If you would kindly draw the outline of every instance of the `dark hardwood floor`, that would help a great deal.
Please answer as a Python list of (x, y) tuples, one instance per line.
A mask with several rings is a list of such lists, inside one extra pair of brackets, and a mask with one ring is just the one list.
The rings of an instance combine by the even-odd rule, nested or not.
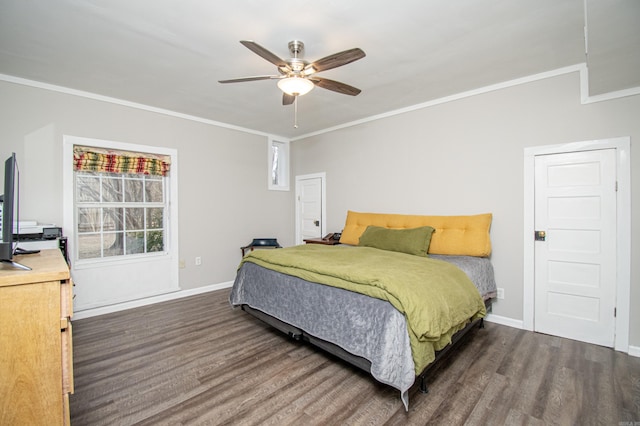
[(188, 424), (279, 425), (353, 424), (516, 425), (522, 424), (597, 425), (640, 424), (640, 359), (605, 348), (488, 323), (484, 329), (476, 329), (455, 353), (440, 363), (428, 380), (429, 394), (420, 394), (415, 385), (410, 392), (410, 410), (406, 412), (395, 389), (378, 383), (367, 374), (305, 344), (294, 342), (240, 310), (232, 310), (227, 301), (229, 289), (73, 322), (74, 342), (75, 393), (71, 398), (72, 425)]

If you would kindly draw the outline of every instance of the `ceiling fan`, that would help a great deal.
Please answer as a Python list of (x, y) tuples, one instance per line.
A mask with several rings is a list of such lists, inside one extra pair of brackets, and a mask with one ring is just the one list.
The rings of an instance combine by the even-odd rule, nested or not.
[(239, 42), (258, 55), (277, 66), (278, 75), (265, 75), (223, 80), (219, 80), (219, 83), (232, 83), (276, 79), (278, 87), (283, 91), (283, 105), (293, 104), (297, 97), (306, 94), (316, 86), (343, 94), (354, 96), (358, 95), (361, 90), (352, 86), (336, 81), (317, 76), (317, 73), (345, 65), (365, 57), (365, 52), (358, 48), (351, 49), (330, 55), (313, 62), (302, 59), (304, 51), (304, 42), (295, 40), (288, 43), (291, 58), (284, 60), (253, 41), (243, 40)]

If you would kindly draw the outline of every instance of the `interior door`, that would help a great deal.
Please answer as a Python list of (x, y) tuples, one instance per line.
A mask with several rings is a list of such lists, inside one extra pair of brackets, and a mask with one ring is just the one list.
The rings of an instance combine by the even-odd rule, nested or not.
[(615, 328), (616, 272), (616, 149), (599, 150), (535, 156), (535, 237), (535, 288), (534, 329), (540, 332), (611, 347), (614, 342)]
[(313, 238), (321, 238), (324, 227), (323, 206), (323, 193), (322, 189), (323, 183), (323, 177), (319, 176), (310, 176), (296, 179), (297, 202), (298, 234), (298, 244), (302, 244), (304, 239)]

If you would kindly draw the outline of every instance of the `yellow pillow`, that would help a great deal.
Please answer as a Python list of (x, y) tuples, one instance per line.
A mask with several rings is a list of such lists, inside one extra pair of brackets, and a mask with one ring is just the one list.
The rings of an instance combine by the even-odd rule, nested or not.
[(491, 252), (491, 244), (489, 232), (492, 219), (492, 213), (464, 216), (431, 216), (392, 214), (365, 213), (348, 211), (345, 225), (339, 242), (345, 244), (358, 245), (360, 237), (366, 228), (371, 225), (393, 229), (403, 229), (430, 226), (435, 229), (431, 239), (428, 253), (433, 254), (456, 255), (464, 255), (480, 257), (488, 257)]

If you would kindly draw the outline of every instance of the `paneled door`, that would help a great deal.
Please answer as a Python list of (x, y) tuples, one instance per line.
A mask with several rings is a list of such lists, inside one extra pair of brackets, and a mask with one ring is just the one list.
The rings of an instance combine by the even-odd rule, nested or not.
[(530, 237), (535, 239), (535, 289), (534, 330), (540, 332), (610, 347), (614, 344), (615, 326), (616, 272), (616, 149), (597, 150), (535, 156), (535, 235)]
[(296, 231), (296, 244), (302, 244), (304, 239), (313, 238), (321, 238), (325, 228), (324, 221), (324, 210), (323, 206), (324, 200), (324, 193), (323, 189), (324, 183), (324, 174), (316, 175), (296, 176), (296, 218), (297, 222)]

